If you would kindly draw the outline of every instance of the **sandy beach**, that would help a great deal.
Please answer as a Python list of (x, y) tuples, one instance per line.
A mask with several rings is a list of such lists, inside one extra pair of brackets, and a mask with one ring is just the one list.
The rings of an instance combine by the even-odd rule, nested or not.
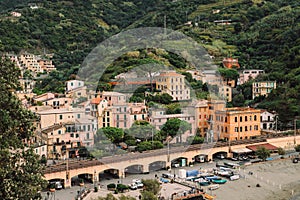
[[(216, 195), (218, 200), (291, 200), (299, 200), (300, 188), (300, 164), (296, 164), (292, 163), (291, 159), (282, 160), (270, 161), (263, 163), (259, 163), (248, 166), (241, 170), (241, 172), (245, 177), (239, 180), (235, 181), (230, 181), (223, 185), (217, 190), (212, 193)], [(261, 187), (256, 187), (258, 183)], [(250, 172), (254, 173), (251, 175), (248, 173)]]

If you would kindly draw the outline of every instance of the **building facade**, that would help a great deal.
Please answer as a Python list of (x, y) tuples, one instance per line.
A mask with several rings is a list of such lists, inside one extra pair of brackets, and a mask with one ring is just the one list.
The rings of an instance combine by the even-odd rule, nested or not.
[(248, 139), (252, 138), (261, 134), (260, 121), (260, 115), (261, 111), (257, 109), (249, 108), (242, 108), (237, 107), (233, 108), (227, 108), (223, 111), (219, 110), (216, 111), (216, 116), (214, 130), (217, 136), (217, 139), (232, 140), (237, 140)]
[(174, 71), (165, 71), (160, 73), (160, 75), (155, 77), (156, 85), (156, 89), (158, 90), (162, 92), (160, 93), (166, 93), (173, 97), (173, 100), (178, 100), (176, 101), (185, 100), (189, 100), (190, 98), (190, 90), (189, 86), (186, 85), (185, 80), (185, 76), (181, 75)]
[(276, 81), (261, 81), (257, 82), (253, 82), (252, 87), (252, 98), (254, 99), (255, 97), (262, 96), (268, 96), (269, 93), (274, 89), (276, 89)]

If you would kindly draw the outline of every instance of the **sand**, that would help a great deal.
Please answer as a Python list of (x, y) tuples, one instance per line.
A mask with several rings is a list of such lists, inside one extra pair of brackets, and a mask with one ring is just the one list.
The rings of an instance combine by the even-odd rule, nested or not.
[[(300, 163), (296, 164), (292, 163), (291, 159), (286, 159), (284, 160), (280, 160), (270, 161), (263, 163), (259, 163), (248, 166), (247, 165), (244, 169), (240, 169), (240, 172), (244, 177), (239, 180), (234, 181), (230, 181), (223, 185), (221, 185), (219, 189), (212, 192), (212, 194), (217, 196), (217, 200), (291, 200), (296, 200), (300, 199), (299, 195), (300, 193)], [(261, 187), (255, 187), (258, 183)], [(250, 172), (254, 173), (251, 175), (248, 173)]]

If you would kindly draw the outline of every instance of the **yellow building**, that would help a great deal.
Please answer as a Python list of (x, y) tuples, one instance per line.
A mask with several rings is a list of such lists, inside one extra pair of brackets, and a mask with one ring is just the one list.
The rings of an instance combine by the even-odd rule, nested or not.
[(162, 93), (166, 93), (173, 97), (173, 100), (189, 100), (190, 98), (190, 89), (185, 83), (185, 76), (177, 73), (178, 72), (172, 71), (163, 71), (165, 72), (161, 72), (159, 76), (155, 77), (156, 83), (156, 89), (161, 91)]
[(260, 115), (261, 111), (257, 109), (249, 108), (240, 108), (237, 107), (233, 108), (227, 108), (224, 110), (216, 110), (216, 118), (214, 122), (215, 123), (214, 127), (214, 131), (219, 139), (232, 140), (237, 140), (248, 139), (252, 138), (261, 134), (260, 121)]
[(276, 81), (261, 81), (259, 82), (253, 82), (252, 87), (252, 95), (253, 99), (256, 97), (261, 96), (265, 96), (263, 95), (267, 96), (273, 89), (276, 89)]

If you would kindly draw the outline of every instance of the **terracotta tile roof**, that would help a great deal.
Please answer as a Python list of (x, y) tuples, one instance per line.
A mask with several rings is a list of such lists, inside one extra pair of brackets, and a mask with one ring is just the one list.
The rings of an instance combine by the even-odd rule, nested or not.
[(103, 98), (98, 97), (96, 98), (95, 98), (91, 100), (91, 104), (98, 104), (102, 101), (100, 100), (103, 100)]
[(273, 151), (278, 149), (279, 148), (271, 144), (267, 143), (263, 144), (253, 145), (251, 145), (245, 147), (253, 151), (258, 151), (256, 150), (260, 147), (264, 147), (268, 150)]

